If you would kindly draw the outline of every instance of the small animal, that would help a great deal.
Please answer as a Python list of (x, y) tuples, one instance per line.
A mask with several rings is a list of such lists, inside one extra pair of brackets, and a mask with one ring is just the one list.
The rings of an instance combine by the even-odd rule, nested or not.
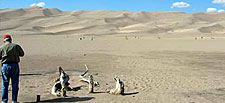
[(58, 67), (59, 71), (59, 77), (55, 80), (55, 84), (53, 85), (51, 93), (54, 95), (59, 96), (64, 95), (62, 96), (66, 97), (66, 91), (70, 90), (71, 88), (68, 86), (70, 85), (69, 80), (69, 78), (70, 80), (69, 75), (66, 74), (62, 68), (63, 67)]
[(123, 94), (124, 94), (124, 83), (117, 77), (114, 78), (116, 82), (116, 88), (112, 89), (111, 89), (109, 93), (112, 94), (116, 95)]

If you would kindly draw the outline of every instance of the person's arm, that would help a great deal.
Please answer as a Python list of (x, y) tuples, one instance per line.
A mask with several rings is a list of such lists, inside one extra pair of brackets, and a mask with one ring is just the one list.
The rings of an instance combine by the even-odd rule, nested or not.
[(18, 49), (19, 56), (23, 57), (24, 56), (24, 52), (22, 48), (20, 47), (22, 46), (17, 45), (17, 49)]

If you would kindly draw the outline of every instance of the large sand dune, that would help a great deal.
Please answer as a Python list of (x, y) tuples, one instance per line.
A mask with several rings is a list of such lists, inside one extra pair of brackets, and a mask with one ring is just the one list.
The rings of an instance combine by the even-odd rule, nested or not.
[(2, 33), (8, 32), (21, 33), (20, 30), (27, 34), (64, 34), (68, 35), (87, 34), (93, 34), (97, 35), (102, 34), (116, 34), (127, 33), (125, 34), (134, 33), (153, 33), (151, 34), (166, 33), (176, 31), (182, 31), (188, 28), (194, 30), (199, 31), (199, 33), (207, 33), (216, 32), (225, 33), (224, 28), (225, 17), (225, 13), (199, 13), (189, 14), (181, 12), (143, 12), (115, 11), (100, 10), (98, 11), (89, 11), (79, 10), (70, 12), (68, 11), (62, 11), (55, 8), (50, 8), (28, 7), (30, 8), (16, 9), (8, 9), (0, 10), (0, 17), (1, 25), (0, 29)]

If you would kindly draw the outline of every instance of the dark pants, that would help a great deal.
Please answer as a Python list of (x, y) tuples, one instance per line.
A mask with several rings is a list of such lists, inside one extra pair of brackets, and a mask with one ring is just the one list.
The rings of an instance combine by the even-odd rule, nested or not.
[(13, 63), (15, 64), (3, 64), (2, 67), (1, 71), (2, 75), (2, 102), (5, 103), (3, 102), (7, 103), (8, 99), (8, 88), (10, 80), (11, 78), (12, 84), (12, 101), (15, 101), (16, 103), (18, 94), (19, 86), (19, 67), (18, 63)]

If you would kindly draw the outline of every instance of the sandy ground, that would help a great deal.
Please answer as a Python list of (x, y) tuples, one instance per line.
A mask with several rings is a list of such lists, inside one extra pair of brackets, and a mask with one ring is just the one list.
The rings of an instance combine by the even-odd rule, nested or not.
[[(50, 8), (28, 7), (29, 8), (11, 9), (0, 9), (0, 39), (4, 34), (8, 33), (13, 35), (13, 40), (24, 48), (26, 55), (22, 60), (20, 64), (21, 70), (20, 81), (19, 102), (35, 102), (37, 95), (41, 95), (41, 102), (76, 102), (105, 103), (109, 102), (116, 103), (211, 103), (225, 103), (225, 59), (225, 49), (223, 44), (225, 44), (225, 13), (197, 13), (189, 14), (181, 12), (147, 12), (111, 11), (107, 10), (87, 11), (82, 10), (72, 11), (64, 11), (54, 8)], [(66, 98), (60, 98), (50, 94), (51, 89), (58, 74), (57, 66), (62, 66), (71, 77), (70, 81), (71, 85), (77, 91), (69, 91)], [(84, 63), (89, 66), (89, 73), (93, 74), (95, 80), (100, 82), (100, 87), (95, 88), (95, 94), (87, 94), (87, 85), (79, 82), (79, 75), (85, 71)], [(117, 75), (125, 84), (125, 95), (120, 95), (116, 96), (105, 93), (107, 91), (115, 87), (115, 82), (113, 78)], [(78, 38), (85, 35), (87, 39), (80, 41)], [(95, 40), (91, 41), (89, 36), (96, 36)], [(128, 40), (125, 40), (125, 36), (128, 36)]]
[[(225, 44), (225, 39), (220, 36), (213, 39), (206, 37), (196, 40), (192, 37), (175, 38), (163, 37), (159, 39), (156, 37), (142, 37), (138, 39), (130, 36), (128, 41), (122, 36), (118, 35), (114, 36), (97, 36), (95, 40), (91, 41), (89, 36), (83, 41), (78, 40), (79, 36), (70, 35), (70, 36), (61, 35), (57, 36), (47, 35), (14, 35), (14, 41), (22, 46), (26, 52), (26, 56), (22, 58), (20, 65), (21, 68), (20, 81), (19, 102), (35, 102), (36, 98), (36, 95), (41, 95), (41, 102), (65, 102), (110, 103), (225, 103), (225, 49), (223, 44)], [(66, 73), (68, 73), (71, 77), (70, 82), (72, 87), (78, 89), (75, 91), (70, 91), (67, 93), (68, 97), (57, 97), (50, 94), (51, 89), (57, 76), (57, 66), (62, 66)], [(79, 75), (84, 72), (85, 68), (83, 64), (87, 64), (89, 68), (89, 73), (93, 74), (95, 80), (100, 82), (100, 87), (95, 87), (95, 94), (88, 94), (87, 85), (79, 82)], [(117, 75), (125, 84), (125, 95), (121, 96), (121, 95), (116, 96), (105, 93), (107, 91), (115, 87), (115, 82), (113, 77)]]

